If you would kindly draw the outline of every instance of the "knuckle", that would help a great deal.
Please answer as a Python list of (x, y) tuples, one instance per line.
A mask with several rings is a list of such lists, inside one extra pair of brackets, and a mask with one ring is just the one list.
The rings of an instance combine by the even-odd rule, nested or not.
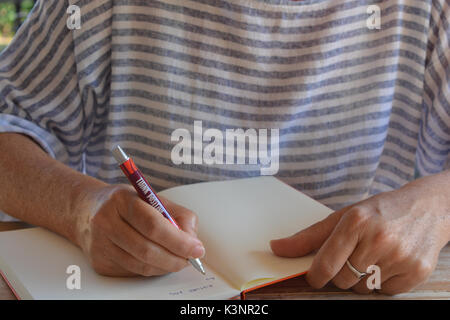
[(198, 216), (192, 211), (188, 209), (185, 209), (183, 213), (190, 219), (191, 219), (194, 224), (196, 224), (198, 220)]
[(154, 258), (154, 254), (150, 248), (149, 248), (145, 246), (138, 250), (138, 254), (141, 260), (147, 263), (151, 263)]
[(319, 289), (323, 287), (324, 284), (316, 277), (312, 277), (311, 275), (307, 275), (307, 277), (306, 279), (308, 283), (311, 287), (315, 289)]
[(392, 261), (397, 263), (405, 261), (408, 257), (409, 254), (405, 247), (400, 245), (396, 245), (392, 251), (391, 259)]
[(92, 261), (91, 265), (93, 270), (99, 275), (104, 276), (108, 276), (109, 274), (109, 273), (103, 265), (103, 264), (100, 263), (96, 261)]
[(197, 231), (198, 227), (198, 216), (193, 212), (189, 210), (187, 210), (185, 214), (186, 217), (189, 222), (193, 228), (194, 231)]
[(351, 284), (347, 281), (341, 277), (335, 277), (332, 281), (334, 285), (340, 289), (345, 290), (349, 289), (351, 286)]
[(137, 194), (134, 194), (133, 197), (128, 200), (128, 210), (133, 214), (146, 214), (148, 209), (146, 209), (150, 206), (142, 200)]
[(332, 265), (331, 265), (327, 263), (323, 262), (319, 264), (318, 264), (316, 269), (318, 273), (319, 274), (323, 277), (329, 279), (331, 279), (334, 275), (334, 271)]
[(154, 270), (153, 266), (143, 263), (141, 266), (140, 274), (143, 276), (149, 277), (154, 275)]
[(112, 189), (109, 196), (109, 200), (116, 203), (122, 201), (129, 196), (130, 192), (128, 186), (122, 185), (115, 185)]
[(413, 269), (416, 277), (420, 282), (425, 281), (432, 272), (433, 270), (433, 266), (428, 260), (424, 259), (419, 259), (415, 261)]
[(176, 204), (175, 205), (174, 211), (175, 210), (179, 213), (183, 215), (190, 216), (194, 213), (189, 209), (183, 206)]
[(108, 274), (104, 269), (100, 268), (95, 268), (95, 267), (93, 268), (95, 272), (96, 273), (101, 276), (109, 276), (109, 272)]
[(187, 241), (181, 241), (178, 245), (178, 249), (179, 253), (182, 257), (189, 258), (193, 250), (193, 246)]
[(380, 249), (383, 248), (391, 247), (391, 246), (396, 244), (397, 243), (397, 239), (395, 235), (382, 226), (375, 232), (373, 240), (373, 246)]
[(364, 209), (360, 207), (355, 207), (349, 211), (345, 214), (345, 218), (349, 224), (351, 228), (355, 230), (360, 228), (366, 221), (368, 217), (368, 214), (365, 209)]
[[(103, 218), (109, 220), (113, 212), (121, 211), (125, 215), (127, 212), (126, 208), (131, 201), (127, 201), (127, 197), (130, 195), (130, 190), (123, 186), (119, 185), (114, 185), (109, 187), (98, 197), (97, 202), (97, 207), (95, 217)], [(124, 208), (126, 210), (120, 210)]]

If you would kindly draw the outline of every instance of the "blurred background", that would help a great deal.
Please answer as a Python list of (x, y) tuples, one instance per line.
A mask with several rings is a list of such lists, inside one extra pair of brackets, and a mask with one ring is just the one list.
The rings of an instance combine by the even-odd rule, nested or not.
[(33, 7), (36, 0), (0, 0), (0, 51), (2, 51), (9, 43), (12, 39), (15, 33), (25, 19), (28, 14)]

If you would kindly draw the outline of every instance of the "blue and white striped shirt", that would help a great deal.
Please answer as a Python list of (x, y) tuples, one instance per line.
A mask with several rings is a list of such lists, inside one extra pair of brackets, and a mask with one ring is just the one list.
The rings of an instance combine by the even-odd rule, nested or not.
[[(9, 46), (0, 55), (0, 132), (18, 132), (30, 136), (51, 155), (70, 166), (109, 183), (121, 183), (126, 181), (109, 152), (118, 143), (132, 155), (136, 163), (158, 190), (182, 184), (260, 175), (259, 167), (252, 165), (175, 165), (171, 160), (171, 133), (178, 128), (192, 129), (194, 121), (202, 121), (204, 128), (216, 128), (224, 131), (229, 128), (279, 128), (280, 138), (279, 178), (334, 209), (365, 199), (373, 194), (398, 188), (418, 175), (433, 174), (450, 167), (450, 45), (449, 0), (302, 0), (42, 0), (37, 3)], [(69, 4), (81, 7), (81, 29), (70, 30), (66, 25)], [(368, 16), (367, 7), (377, 5), (381, 10), (381, 29), (370, 29), (367, 25)]]

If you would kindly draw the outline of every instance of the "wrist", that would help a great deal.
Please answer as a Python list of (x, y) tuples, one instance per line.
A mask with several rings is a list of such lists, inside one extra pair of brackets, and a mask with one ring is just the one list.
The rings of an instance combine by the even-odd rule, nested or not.
[(72, 242), (83, 249), (86, 242), (86, 238), (89, 234), (89, 226), (91, 217), (95, 211), (96, 203), (98, 203), (97, 196), (101, 190), (109, 185), (97, 179), (83, 175), (83, 178), (81, 182), (74, 184), (71, 208), (72, 216), (75, 218), (73, 231), (70, 237)]
[(442, 237), (447, 245), (450, 240), (450, 169), (437, 174), (428, 176), (421, 178), (409, 183), (402, 188), (407, 190), (412, 194), (414, 201), (419, 201), (427, 203), (426, 207), (431, 213), (436, 224), (440, 226)]

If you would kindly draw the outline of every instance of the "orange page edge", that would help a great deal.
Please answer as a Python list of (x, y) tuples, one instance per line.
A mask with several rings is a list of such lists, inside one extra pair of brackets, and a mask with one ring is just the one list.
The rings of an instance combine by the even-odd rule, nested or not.
[(246, 298), (246, 294), (252, 291), (259, 289), (263, 287), (269, 286), (273, 284), (277, 283), (293, 278), (306, 274), (309, 271), (305, 271), (300, 273), (292, 275), (279, 279), (273, 281), (260, 285), (247, 289), (241, 292), (241, 300), (245, 300)]

